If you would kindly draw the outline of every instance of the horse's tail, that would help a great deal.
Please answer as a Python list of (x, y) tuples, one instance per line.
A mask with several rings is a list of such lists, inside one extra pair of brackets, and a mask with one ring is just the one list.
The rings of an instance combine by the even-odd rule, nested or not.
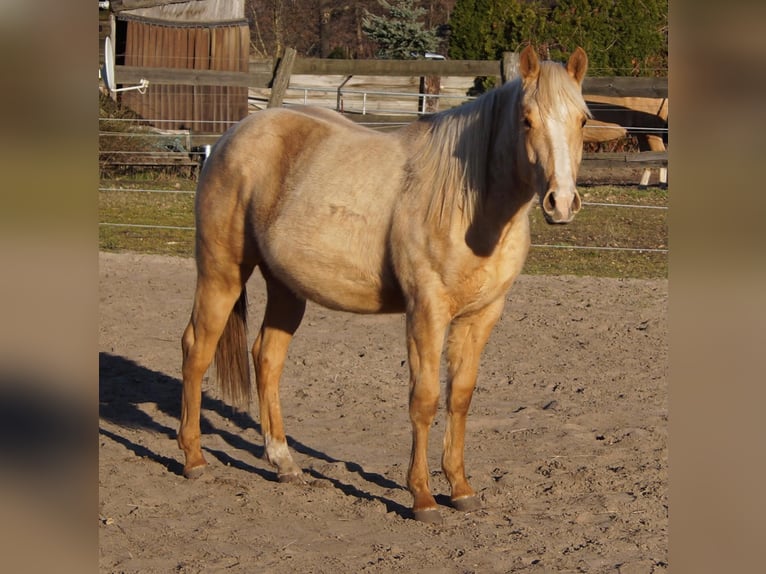
[(245, 408), (249, 405), (251, 397), (251, 380), (248, 353), (247, 328), (247, 296), (246, 289), (243, 285), (241, 293), (229, 317), (216, 349), (215, 359), (218, 381), (224, 397), (237, 407)]

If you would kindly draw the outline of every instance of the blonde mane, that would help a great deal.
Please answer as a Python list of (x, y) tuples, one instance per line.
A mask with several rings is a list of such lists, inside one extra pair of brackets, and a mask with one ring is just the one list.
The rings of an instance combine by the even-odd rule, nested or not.
[(418, 181), (413, 184), (432, 190), (426, 218), (439, 224), (452, 223), (456, 218), (468, 225), (481, 207), (482, 199), (486, 194), (492, 161), (491, 154), (497, 134), (503, 133), (510, 145), (494, 152), (509, 155), (521, 139), (521, 132), (517, 125), (519, 117), (517, 112), (522, 97), (533, 99), (544, 114), (560, 114), (563, 108), (570, 113), (579, 112), (591, 116), (576, 83), (572, 82), (563, 66), (553, 62), (541, 62), (539, 78), (530, 91), (524, 92), (520, 77), (464, 105), (421, 119), (419, 123), (427, 126), (413, 143), (414, 150), (411, 155), (412, 172), (418, 172)]

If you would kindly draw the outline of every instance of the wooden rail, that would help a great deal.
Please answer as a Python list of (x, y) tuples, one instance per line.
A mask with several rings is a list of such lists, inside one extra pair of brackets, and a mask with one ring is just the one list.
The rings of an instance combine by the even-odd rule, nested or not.
[(640, 167), (667, 167), (668, 163), (668, 158), (667, 151), (662, 152), (650, 151), (645, 152), (629, 153), (616, 152), (590, 153), (583, 153), (583, 161), (588, 163), (591, 167), (612, 167), (618, 165), (628, 166), (629, 167), (640, 163)]
[(253, 87), (263, 88), (269, 87), (273, 77), (271, 72), (242, 72), (190, 69), (151, 67), (115, 66), (116, 84), (137, 84), (142, 78), (146, 79), (151, 83), (173, 85)]
[(117, 154), (113, 152), (99, 152), (99, 167), (102, 172), (117, 168), (133, 168), (144, 169), (167, 168), (178, 168), (188, 175), (192, 175), (200, 168), (202, 156), (201, 152), (193, 152), (154, 151), (150, 152), (123, 153)]
[[(383, 76), (405, 77), (420, 76), (494, 76), (500, 78), (508, 74), (507, 69), (513, 65), (507, 61), (447, 60), (442, 61), (424, 60), (351, 60), (304, 58), (296, 57), (292, 67), (292, 74), (310, 75)], [(251, 61), (248, 72), (234, 72), (207, 70), (189, 70), (174, 68), (159, 68), (115, 66), (116, 83), (137, 84), (142, 77), (153, 83), (176, 85), (234, 86), (260, 88), (271, 87), (275, 74), (268, 61)], [(585, 77), (583, 92), (588, 95), (651, 97), (663, 98), (668, 96), (668, 78), (617, 77)]]

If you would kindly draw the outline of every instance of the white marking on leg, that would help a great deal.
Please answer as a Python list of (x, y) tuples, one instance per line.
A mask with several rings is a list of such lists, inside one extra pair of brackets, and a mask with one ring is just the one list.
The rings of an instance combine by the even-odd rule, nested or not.
[(644, 168), (640, 182), (640, 187), (646, 187), (648, 186), (651, 174), (651, 170), (648, 168)]
[(286, 441), (276, 440), (268, 434), (265, 437), (265, 452), (267, 460), (276, 467), (280, 475), (289, 474), (293, 474), (297, 475), (301, 474), (300, 468), (294, 463), (288, 447)]

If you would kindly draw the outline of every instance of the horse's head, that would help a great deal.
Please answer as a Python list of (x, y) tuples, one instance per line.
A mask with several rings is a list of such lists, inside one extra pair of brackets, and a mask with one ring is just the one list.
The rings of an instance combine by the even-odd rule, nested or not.
[(520, 111), (525, 133), (525, 151), (528, 160), (533, 167), (533, 183), (539, 196), (545, 218), (548, 223), (569, 223), (581, 207), (581, 200), (576, 188), (576, 179), (582, 157), (583, 129), (589, 113), (582, 96), (581, 85), (587, 70), (588, 60), (584, 50), (578, 47), (570, 57), (565, 67), (553, 62), (540, 62), (533, 48), (529, 46), (520, 54), (520, 69), (523, 91)]

